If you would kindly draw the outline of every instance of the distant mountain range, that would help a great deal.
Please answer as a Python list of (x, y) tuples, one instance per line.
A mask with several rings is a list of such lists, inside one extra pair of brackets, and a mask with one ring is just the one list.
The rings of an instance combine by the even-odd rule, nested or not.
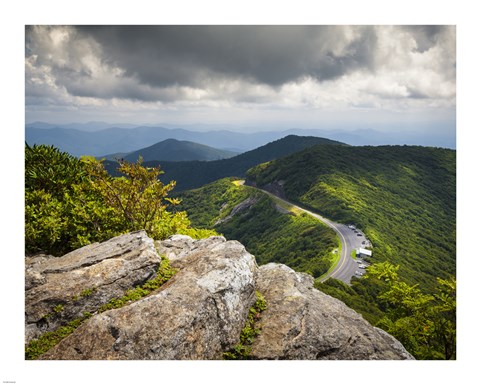
[(437, 133), (431, 134), (425, 132), (434, 132), (430, 126), (430, 131), (421, 129), (416, 132), (402, 130), (402, 127), (397, 127), (388, 132), (371, 129), (360, 129), (352, 131), (342, 130), (312, 129), (298, 129), (263, 131), (251, 133), (244, 133), (225, 130), (198, 131), (179, 128), (167, 128), (159, 126), (136, 126), (129, 124), (112, 124), (99, 122), (59, 125), (37, 122), (25, 125), (25, 140), (29, 145), (38, 144), (47, 144), (52, 145), (75, 156), (90, 155), (98, 157), (106, 154), (127, 153), (151, 146), (155, 143), (168, 139), (185, 140), (224, 150), (240, 153), (254, 149), (273, 141), (289, 135), (323, 137), (353, 145), (419, 145), (455, 148), (456, 142), (455, 135)]
[(193, 161), (197, 160), (202, 161), (209, 161), (223, 159), (233, 157), (239, 153), (218, 149), (204, 145), (188, 141), (181, 141), (173, 139), (167, 139), (148, 147), (129, 153), (116, 153), (99, 157), (111, 160), (122, 159), (129, 162), (136, 162), (141, 155), (144, 161)]
[[(281, 139), (272, 142), (258, 148), (227, 159), (212, 161), (188, 161), (176, 162), (154, 161), (146, 161), (144, 164), (151, 167), (160, 165), (165, 174), (160, 178), (165, 182), (172, 180), (176, 181), (176, 191), (196, 188), (221, 178), (232, 176), (243, 177), (248, 169), (256, 165), (286, 156), (295, 152), (317, 145), (327, 145), (346, 146), (346, 144), (327, 139), (315, 137), (305, 137), (290, 135)], [(105, 166), (110, 173), (116, 175), (115, 169), (118, 166), (116, 162), (106, 161)]]
[(53, 145), (61, 150), (78, 157), (83, 155), (102, 156), (106, 154), (123, 153), (129, 153), (152, 145), (158, 142), (169, 139), (184, 140), (206, 145), (211, 147), (241, 153), (288, 135), (280, 132), (262, 132), (246, 134), (237, 132), (223, 131), (195, 132), (182, 129), (171, 129), (160, 127), (153, 127), (145, 126), (133, 128), (118, 128), (112, 127), (96, 131), (89, 131), (60, 127), (50, 128), (27, 125), (25, 131), (25, 140), (29, 145), (38, 144), (44, 144)]

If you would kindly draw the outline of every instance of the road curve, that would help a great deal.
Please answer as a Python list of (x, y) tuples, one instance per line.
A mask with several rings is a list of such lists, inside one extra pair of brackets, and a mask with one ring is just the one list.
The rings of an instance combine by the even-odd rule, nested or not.
[(257, 187), (252, 187), (270, 196), (294, 207), (308, 214), (324, 223), (336, 232), (341, 242), (341, 255), (336, 265), (329, 273), (322, 277), (321, 282), (325, 281), (331, 277), (340, 280), (349, 285), (352, 277), (356, 273), (364, 273), (364, 270), (360, 269), (358, 263), (350, 256), (353, 250), (362, 247), (362, 241), (367, 241), (364, 234), (358, 230), (352, 230), (346, 225), (334, 222), (327, 219), (316, 213), (300, 207), (289, 201)]

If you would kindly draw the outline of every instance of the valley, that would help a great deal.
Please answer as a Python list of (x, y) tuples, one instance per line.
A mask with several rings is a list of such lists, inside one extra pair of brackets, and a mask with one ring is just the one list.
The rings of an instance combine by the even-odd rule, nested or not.
[(297, 208), (287, 203), (280, 202), (275, 198), (255, 188), (243, 185), (235, 178), (225, 178), (209, 184), (198, 189), (180, 192), (173, 194), (182, 201), (177, 209), (185, 210), (194, 226), (216, 230), (228, 239), (241, 241), (248, 251), (255, 255), (257, 262), (261, 265), (271, 262), (283, 263), (300, 272), (306, 272), (317, 278), (324, 276), (339, 257), (333, 252), (340, 247), (340, 241), (332, 228)]
[[(364, 267), (370, 263), (365, 260), (360, 264), (353, 260), (352, 255), (357, 249), (365, 247), (367, 240), (364, 234), (355, 229), (351, 226), (334, 222), (323, 217), (318, 214), (294, 204), (265, 190), (260, 190), (270, 196), (275, 200), (279, 200), (292, 207), (311, 216), (327, 225), (335, 231), (340, 241), (341, 246), (333, 251), (335, 253), (339, 252), (340, 258), (333, 263), (328, 272), (320, 277), (318, 281), (323, 282), (330, 278), (334, 278), (343, 282), (349, 285), (352, 278), (362, 276), (365, 272)], [(244, 179), (239, 184), (244, 185)]]
[[(455, 327), (454, 310), (456, 258), (456, 170), (455, 151), (437, 148), (399, 146), (359, 147), (328, 145), (318, 145), (260, 164), (247, 170), (244, 188), (238, 180), (220, 180), (196, 189), (179, 192), (180, 208), (186, 210), (193, 224), (213, 228), (230, 239), (240, 240), (255, 257), (260, 265), (272, 262), (283, 263), (300, 272), (306, 272), (315, 277), (315, 288), (341, 300), (360, 313), (370, 322), (394, 334), (407, 344), (410, 338), (437, 338), (425, 330), (441, 328), (427, 328), (431, 322)], [(449, 356), (452, 347), (450, 340), (444, 352), (437, 352), (442, 348), (435, 339), (430, 341), (432, 347), (424, 349), (413, 344), (409, 347), (418, 357)], [(370, 267), (365, 269), (353, 259), (352, 250), (365, 245), (373, 250)], [(393, 270), (392, 281), (399, 297), (389, 302), (386, 295), (390, 283), (374, 276), (383, 276)], [(410, 328), (401, 324), (418, 324), (417, 336), (408, 336)], [(443, 307), (446, 313), (425, 320), (426, 313), (434, 313)], [(444, 307), (434, 302), (441, 297), (449, 298), (449, 304)], [(249, 198), (250, 203), (239, 211), (234, 209)], [(219, 216), (228, 218), (228, 222), (218, 222)], [(400, 303), (408, 307), (395, 312)], [(331, 239), (327, 248), (322, 244), (327, 238)], [(325, 228), (321, 231), (315, 230), (319, 225)], [(298, 227), (299, 219), (306, 223)], [(445, 283), (451, 288), (443, 291)], [(323, 247), (328, 252), (317, 252)], [(328, 220), (320, 222), (319, 216)], [(358, 233), (351, 229), (352, 224)], [(338, 248), (340, 255), (334, 253)]]

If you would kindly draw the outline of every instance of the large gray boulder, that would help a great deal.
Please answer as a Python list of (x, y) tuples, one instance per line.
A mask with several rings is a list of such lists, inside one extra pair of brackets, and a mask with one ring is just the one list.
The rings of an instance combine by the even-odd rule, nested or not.
[(73, 319), (81, 317), (84, 312), (93, 312), (113, 298), (121, 297), (129, 289), (142, 284), (148, 280), (155, 277), (161, 261), (160, 257), (156, 251), (153, 240), (147, 236), (144, 231), (138, 231), (116, 237), (108, 241), (89, 245), (59, 257), (41, 255), (36, 257), (27, 257), (25, 263), (25, 302), (26, 342), (38, 337), (46, 331), (52, 331)]
[[(262, 330), (253, 342), (250, 358), (255, 359), (411, 359), (412, 357), (396, 339), (365, 321), (361, 316), (341, 302), (313, 288), (313, 278), (307, 274), (297, 273), (285, 265), (273, 264), (258, 267), (253, 256), (237, 241), (227, 241), (220, 236), (195, 241), (188, 236), (176, 235), (166, 240), (154, 242), (141, 231), (118, 237), (107, 242), (86, 247), (60, 258), (54, 258), (45, 255), (27, 259), (26, 298), (27, 326), (38, 332), (38, 325), (56, 304), (62, 303), (64, 309), (47, 320), (49, 327), (55, 327), (60, 320), (78, 317), (86, 310), (95, 314), (58, 344), (42, 355), (41, 359), (69, 360), (80, 359), (126, 359), (135, 360), (158, 359), (219, 359), (237, 344), (258, 290), (265, 298), (268, 306), (259, 319)], [(122, 308), (95, 313), (96, 309), (112, 297), (119, 297), (129, 288), (155, 276), (160, 260), (155, 249), (170, 259), (170, 264), (179, 270), (166, 284), (138, 301), (125, 304)], [(87, 295), (82, 295), (86, 288), (96, 287)]]
[(71, 335), (41, 357), (43, 359), (132, 359), (136, 360), (153, 359), (220, 359), (223, 352), (233, 347), (237, 342), (250, 308), (256, 300), (255, 285), (257, 267), (253, 256), (248, 253), (240, 243), (219, 237), (196, 241), (184, 236), (176, 236), (158, 244), (161, 252), (166, 251), (179, 270), (166, 284), (153, 294), (122, 308), (107, 311), (93, 317), (82, 325)]
[(256, 339), (252, 347), (251, 358), (256, 359), (322, 359), (345, 360), (410, 359), (414, 359), (396, 339), (385, 332), (372, 326), (357, 313), (341, 302), (313, 288), (313, 276), (301, 273), (297, 273), (285, 265), (271, 263), (259, 268), (257, 288), (264, 296), (269, 306), (262, 314), (262, 332)]

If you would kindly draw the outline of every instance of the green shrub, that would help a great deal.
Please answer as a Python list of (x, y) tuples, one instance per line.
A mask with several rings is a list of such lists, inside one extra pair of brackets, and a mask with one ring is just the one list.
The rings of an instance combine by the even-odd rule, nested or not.
[(65, 152), (62, 152), (53, 146), (41, 145), (35, 145), (31, 147), (26, 143), (25, 150), (25, 189), (31, 191), (37, 191), (41, 190), (55, 198), (62, 200), (64, 193), (83, 180), (85, 176), (85, 172), (79, 160)]
[(180, 201), (168, 197), (168, 193), (175, 187), (175, 181), (165, 185), (157, 179), (162, 172), (159, 168), (146, 168), (141, 165), (141, 160), (134, 164), (123, 162), (119, 163), (118, 171), (124, 176), (113, 178), (106, 172), (101, 162), (91, 157), (86, 157), (79, 160), (50, 146), (32, 146), (24, 148), (26, 153), (25, 182), (25, 241), (26, 251), (30, 253), (42, 251), (56, 255), (60, 255), (93, 242), (102, 241), (127, 232), (143, 229), (154, 239), (162, 239), (177, 233), (190, 235), (196, 238), (216, 235), (215, 231), (192, 228), (185, 212), (175, 212), (167, 211), (168, 206), (175, 207)]
[(368, 271), (368, 279), (377, 279), (386, 283), (385, 288), (377, 298), (387, 305), (385, 316), (376, 324), (399, 340), (412, 355), (419, 359), (455, 359), (456, 353), (456, 280), (452, 276), (448, 279), (437, 279), (437, 286), (433, 295), (423, 293), (417, 285), (410, 285), (398, 278), (397, 271), (400, 266), (394, 266), (387, 262), (372, 265)]

